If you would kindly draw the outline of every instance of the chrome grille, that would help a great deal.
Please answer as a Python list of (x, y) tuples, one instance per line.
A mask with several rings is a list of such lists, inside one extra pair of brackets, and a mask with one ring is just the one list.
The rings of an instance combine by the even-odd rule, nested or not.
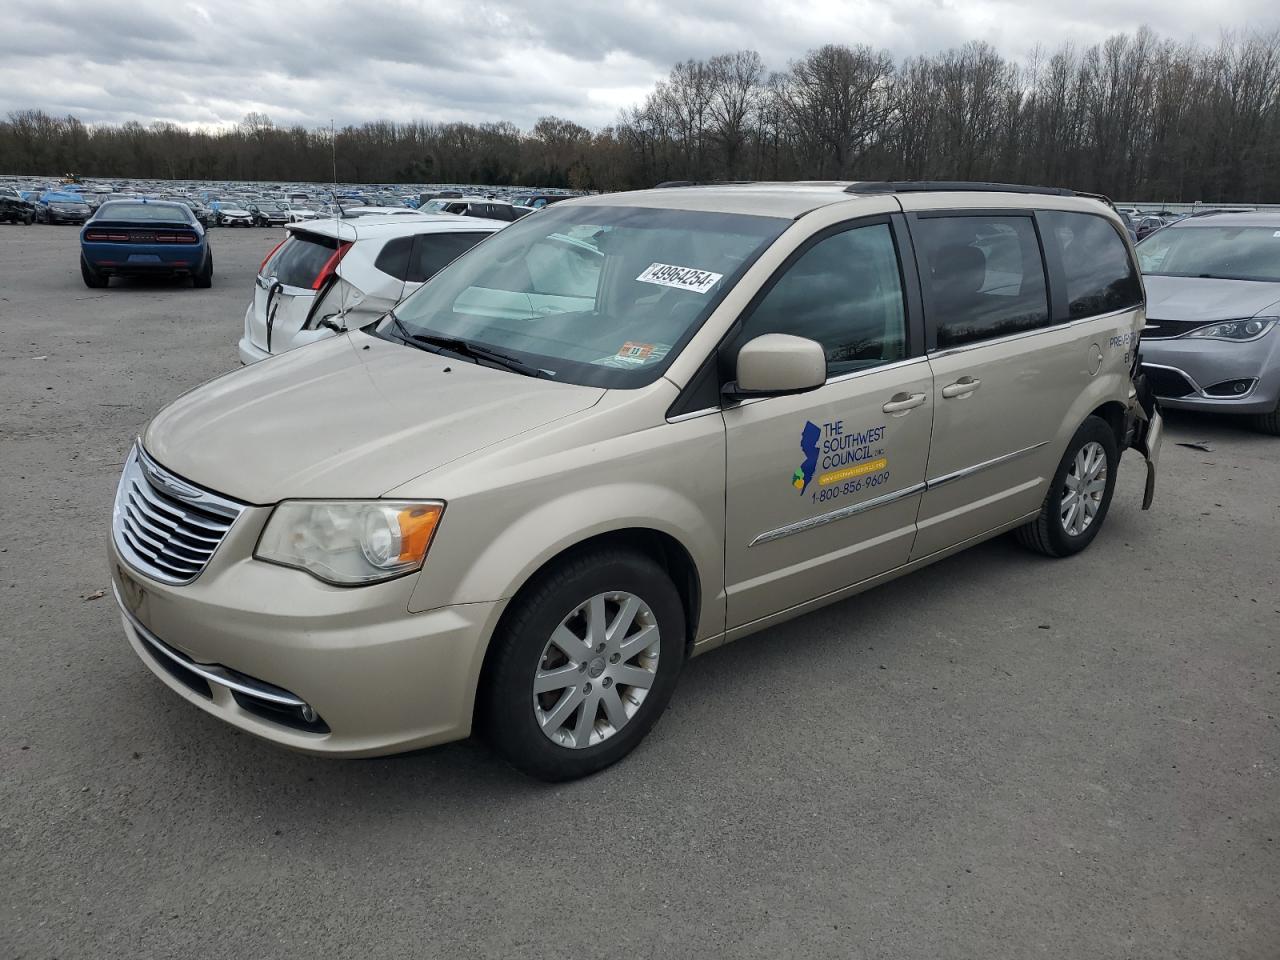
[(130, 564), (149, 577), (170, 584), (188, 584), (201, 573), (235, 520), (244, 509), (244, 505), (197, 487), (163, 469), (135, 445), (125, 462), (113, 509), (113, 533), (116, 546)]

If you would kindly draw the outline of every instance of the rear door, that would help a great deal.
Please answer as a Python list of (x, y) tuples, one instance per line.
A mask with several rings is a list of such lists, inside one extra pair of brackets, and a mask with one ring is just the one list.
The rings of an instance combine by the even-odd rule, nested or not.
[(919, 265), (936, 402), (926, 490), (921, 504), (913, 560), (979, 536), (1038, 509), (1058, 455), (1052, 447), (1068, 409), (1083, 387), (1085, 350), (1065, 351), (1061, 336), (1046, 332), (1051, 315), (1044, 259), (1034, 216), (1030, 210), (952, 210), (913, 213), (910, 223)]
[(255, 281), (253, 301), (246, 317), (246, 330), (252, 344), (271, 353), (275, 344), (291, 343), (294, 335), (304, 327), (317, 295), (330, 279), (339, 257), (340, 245), (336, 238), (297, 229), (264, 262)]

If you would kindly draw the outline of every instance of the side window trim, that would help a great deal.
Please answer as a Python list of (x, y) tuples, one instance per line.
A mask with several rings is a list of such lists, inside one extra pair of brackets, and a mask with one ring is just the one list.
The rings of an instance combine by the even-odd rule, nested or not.
[(1051, 234), (1041, 216), (1041, 210), (1032, 210), (1032, 216), (1048, 286), (1049, 321), (1047, 327), (1059, 325), (1069, 319), (1069, 301), (1067, 291), (1067, 275), (1061, 252), (1056, 241), (1050, 238)]
[(1042, 327), (975, 341), (967, 344), (939, 349), (937, 342), (939, 309), (933, 298), (931, 286), (924, 282), (924, 278), (931, 275), (929, 260), (922, 244), (915, 240), (919, 231), (911, 231), (924, 315), (926, 353), (930, 355), (975, 347), (1005, 339), (1024, 336), (1046, 330), (1061, 323), (1056, 318), (1056, 297), (1065, 298), (1065, 287), (1060, 274), (1056, 279), (1049, 265), (1043, 238), (1033, 208), (962, 208), (913, 212), (906, 215), (908, 230), (920, 221), (930, 219), (983, 217), (1024, 218), (1030, 221), (1035, 234), (1046, 285), (1046, 304), (1050, 321)]

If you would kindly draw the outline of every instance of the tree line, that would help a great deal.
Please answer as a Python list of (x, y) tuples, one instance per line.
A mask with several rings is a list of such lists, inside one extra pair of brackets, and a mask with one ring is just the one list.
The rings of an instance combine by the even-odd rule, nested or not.
[(621, 111), (615, 123), (595, 131), (565, 118), (543, 117), (528, 131), (509, 123), (369, 122), (337, 129), (276, 126), (265, 114), (251, 114), (233, 128), (210, 132), (164, 123), (89, 126), (72, 117), (53, 117), (37, 109), (15, 111), (0, 123), (0, 173), (16, 174), (76, 173), (98, 177), (330, 182), (336, 175), (339, 182), (516, 184), (608, 190), (644, 187), (666, 180), (915, 179), (991, 180), (1065, 186), (1143, 201), (1280, 202), (1280, 32), (1227, 34), (1215, 46), (1172, 42), (1145, 28), (1081, 49), (1068, 44), (1015, 63), (984, 42), (901, 60), (865, 45), (828, 44), (772, 71), (756, 51), (746, 50), (678, 63), (641, 102)]

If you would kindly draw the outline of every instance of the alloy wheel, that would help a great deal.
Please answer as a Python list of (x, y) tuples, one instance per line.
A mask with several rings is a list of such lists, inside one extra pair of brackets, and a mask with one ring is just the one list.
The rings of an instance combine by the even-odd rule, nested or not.
[(565, 616), (544, 647), (533, 679), (532, 700), (536, 719), (544, 735), (558, 745), (576, 750), (598, 744), (618, 733), (637, 714), (656, 678), (660, 649), (660, 636), (656, 617), (645, 601), (628, 592), (616, 591), (593, 596)]
[(1081, 447), (1067, 472), (1060, 502), (1060, 518), (1065, 532), (1072, 536), (1079, 536), (1091, 525), (1101, 508), (1107, 483), (1107, 458), (1105, 448), (1096, 441), (1090, 441)]

